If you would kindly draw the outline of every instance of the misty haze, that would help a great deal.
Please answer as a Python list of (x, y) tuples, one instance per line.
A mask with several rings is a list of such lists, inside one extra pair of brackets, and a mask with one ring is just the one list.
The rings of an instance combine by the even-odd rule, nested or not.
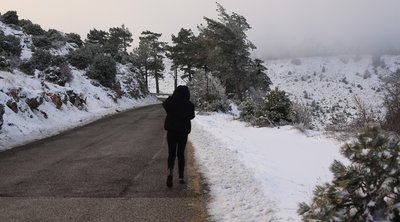
[(209, 0), (180, 0), (158, 1), (121, 0), (109, 1), (0, 0), (0, 142), (0, 221), (197, 221), (238, 222), (268, 221), (273, 222), (304, 221), (400, 222), (400, 28), (400, 2), (396, 0), (223, 0), (216, 2)]

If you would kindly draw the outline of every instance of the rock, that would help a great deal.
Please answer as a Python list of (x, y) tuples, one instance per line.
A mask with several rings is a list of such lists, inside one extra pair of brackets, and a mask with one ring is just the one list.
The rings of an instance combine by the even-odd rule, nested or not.
[(8, 100), (6, 104), (14, 113), (18, 113), (19, 109), (18, 111), (18, 106), (16, 102), (11, 100)]
[(2, 104), (0, 104), (0, 130), (2, 128), (3, 122), (3, 117), (5, 110), (4, 109), (4, 105)]
[(21, 90), (22, 89), (13, 89), (8, 93), (6, 93), (10, 96), (14, 98), (13, 99), (17, 102), (19, 102), (20, 98), (19, 94)]
[(27, 103), (31, 110), (38, 110), (38, 107), (43, 103), (43, 99), (35, 98), (28, 98), (24, 101)]
[(68, 99), (71, 103), (79, 109), (81, 110), (85, 108), (86, 106), (86, 99), (84, 99), (82, 94), (78, 94), (71, 90), (69, 90), (68, 92), (67, 90)]
[(42, 111), (40, 111), (46, 120), (47, 118), (48, 120), (48, 116), (46, 112)]
[(53, 105), (54, 103), (57, 109), (61, 109), (63, 103), (61, 98), (59, 94), (51, 94), (49, 95), (53, 103)]

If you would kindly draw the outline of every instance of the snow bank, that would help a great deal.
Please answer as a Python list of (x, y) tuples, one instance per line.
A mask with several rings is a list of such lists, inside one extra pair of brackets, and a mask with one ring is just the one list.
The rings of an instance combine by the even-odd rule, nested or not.
[(330, 181), (332, 177), (328, 166), (336, 159), (346, 162), (339, 152), (341, 144), (316, 133), (309, 137), (290, 127), (274, 128), (259, 128), (247, 127), (245, 123), (233, 120), (232, 116), (221, 114), (215, 114), (208, 116), (197, 116), (193, 122), (193, 131), (189, 136), (195, 148), (195, 155), (200, 165), (200, 169), (205, 176), (210, 186), (212, 200), (209, 205), (211, 217), (217, 221), (301, 221), (296, 212), (299, 202), (310, 201), (315, 185)]

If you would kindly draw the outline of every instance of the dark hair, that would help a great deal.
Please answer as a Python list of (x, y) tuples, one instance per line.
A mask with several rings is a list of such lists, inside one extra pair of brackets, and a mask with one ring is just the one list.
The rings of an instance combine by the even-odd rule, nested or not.
[(177, 87), (174, 91), (172, 97), (176, 99), (189, 100), (190, 100), (190, 95), (189, 88), (187, 86), (181, 85)]

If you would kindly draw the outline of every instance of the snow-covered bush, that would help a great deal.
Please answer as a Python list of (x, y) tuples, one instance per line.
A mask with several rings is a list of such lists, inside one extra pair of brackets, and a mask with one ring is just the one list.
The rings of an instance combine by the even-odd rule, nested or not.
[(355, 107), (357, 111), (354, 119), (350, 125), (352, 131), (354, 131), (354, 129), (358, 130), (366, 127), (367, 126), (378, 122), (378, 119), (376, 115), (370, 107), (358, 96), (354, 96), (353, 99)]
[(400, 134), (400, 70), (398, 70), (392, 77), (387, 80), (386, 81), (387, 85), (386, 94), (385, 98), (384, 103), (386, 110), (385, 122), (383, 123), (385, 129), (392, 131), (394, 131)]
[(20, 21), (20, 25), (25, 33), (28, 34), (35, 36), (43, 35), (45, 34), (45, 30), (42, 29), (40, 25), (32, 23), (30, 20), (25, 20), (23, 19)]
[(45, 37), (49, 40), (51, 48), (55, 48), (56, 49), (60, 48), (60, 47), (65, 45), (66, 41), (66, 39), (64, 35), (60, 32), (54, 29), (50, 29), (46, 32)]
[(296, 65), (298, 66), (302, 64), (302, 63), (301, 59), (295, 58), (291, 60), (291, 64)]
[(299, 103), (293, 103), (292, 106), (292, 116), (293, 122), (296, 128), (302, 131), (304, 131), (307, 129), (311, 129), (312, 127), (312, 114), (309, 109), (305, 106)]
[(38, 35), (40, 36), (33, 36), (32, 38), (32, 42), (35, 47), (42, 49), (50, 49), (52, 45), (51, 41), (47, 37), (43, 35)]
[(35, 68), (33, 62), (30, 60), (22, 60), (21, 63), (20, 63), (18, 68), (24, 73), (28, 75), (33, 75), (34, 73)]
[(87, 75), (88, 77), (93, 79), (98, 80), (101, 85), (111, 88), (115, 82), (116, 78), (116, 63), (111, 56), (103, 55), (100, 54), (95, 57), (92, 65), (90, 65)]
[(33, 53), (31, 60), (33, 67), (41, 71), (42, 71), (49, 67), (52, 63), (52, 57), (51, 53), (46, 50), (38, 49)]
[(357, 141), (345, 145), (341, 148), (341, 152), (346, 158), (350, 160), (350, 165), (347, 166), (338, 161), (334, 161), (330, 169), (334, 176), (332, 182), (316, 187), (314, 191), (314, 196), (311, 204), (300, 203), (298, 211), (304, 221), (365, 221), (370, 222), (385, 219), (391, 221), (399, 221), (400, 217), (399, 213), (400, 207), (400, 140), (398, 136), (390, 135), (384, 132), (377, 127), (366, 128), (363, 133), (359, 134)]
[(10, 64), (6, 57), (2, 56), (0, 56), (0, 70), (8, 70), (10, 68)]
[(9, 24), (18, 25), (19, 19), (16, 11), (8, 11), (2, 15), (1, 16), (1, 21), (2, 21), (7, 24)]
[(78, 49), (69, 53), (67, 57), (69, 63), (79, 69), (83, 70), (87, 68), (92, 62), (96, 54), (100, 53), (100, 47), (92, 44), (86, 44), (85, 46)]
[(292, 103), (289, 98), (283, 90), (276, 89), (268, 91), (266, 95), (263, 98), (261, 103), (255, 101), (251, 99), (242, 102), (239, 108), (241, 110), (240, 119), (249, 122), (253, 125), (262, 127), (264, 126), (279, 125), (286, 124), (293, 121), (292, 108)]
[(44, 70), (44, 75), (46, 80), (53, 83), (63, 86), (68, 82), (72, 80), (72, 74), (70, 69), (66, 63), (64, 63), (57, 66), (50, 67)]
[(13, 35), (4, 35), (4, 34), (0, 29), (0, 55), (7, 56), (7, 57), (12, 56), (20, 56), (22, 49), (20, 43), (20, 39), (16, 37)]
[(195, 105), (197, 110), (203, 111), (216, 112), (220, 111), (221, 112), (226, 112), (230, 111), (230, 107), (229, 102), (225, 94), (225, 90), (224, 88), (218, 79), (210, 75), (206, 75), (202, 72), (197, 72), (193, 77), (192, 81), (187, 84), (191, 92), (191, 100)]
[(66, 34), (66, 41), (70, 43), (75, 43), (78, 47), (82, 47), (83, 43), (83, 41), (81, 39), (80, 35), (75, 33), (70, 33)]

